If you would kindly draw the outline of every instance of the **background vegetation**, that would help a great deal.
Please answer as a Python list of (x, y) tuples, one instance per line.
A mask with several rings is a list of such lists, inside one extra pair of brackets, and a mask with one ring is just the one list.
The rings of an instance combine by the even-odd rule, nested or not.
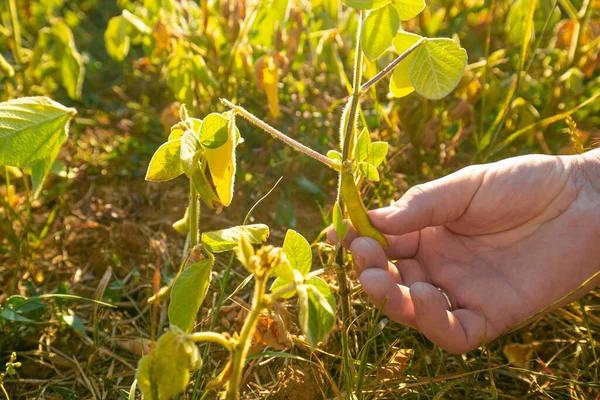
[[(179, 180), (158, 184), (143, 181), (149, 160), (177, 120), (181, 102), (198, 118), (216, 110), (225, 111), (218, 98), (229, 97), (282, 131), (323, 153), (336, 147), (340, 115), (351, 85), (356, 13), (336, 0), (193, 1), (189, 0), (102, 1), (16, 0), (23, 48), (13, 56), (16, 43), (7, 0), (0, 3), (0, 53), (15, 70), (0, 72), (0, 101), (31, 95), (47, 95), (79, 112), (40, 197), (33, 201), (27, 177), (14, 168), (1, 171), (0, 228), (0, 357), (5, 364), (14, 350), (22, 366), (3, 380), (7, 391), (13, 398), (127, 398), (146, 341), (166, 326), (166, 308), (154, 318), (146, 299), (152, 295), (152, 278), (157, 267), (165, 283), (177, 272), (184, 240), (170, 225), (185, 213), (188, 186)], [(530, 52), (521, 57), (527, 0), (428, 0), (425, 12), (402, 28), (422, 35), (455, 37), (468, 52), (469, 64), (459, 87), (444, 100), (430, 101), (413, 94), (401, 99), (390, 99), (385, 83), (371, 90), (360, 117), (373, 136), (390, 144), (387, 162), (379, 168), (380, 181), (366, 186), (370, 207), (384, 206), (397, 199), (412, 185), (445, 175), (466, 165), (530, 153), (566, 154), (592, 147), (600, 140), (600, 64), (600, 3), (596, 0), (538, 0)], [(445, 353), (417, 333), (381, 317), (354, 280), (352, 350), (355, 359), (373, 331), (377, 335), (368, 355), (368, 372), (363, 388), (365, 398), (594, 398), (600, 395), (597, 352), (600, 328), (599, 291), (477, 351), (459, 357)], [(205, 213), (200, 218), (207, 230), (240, 224), (250, 208), (274, 186), (273, 192), (257, 206), (249, 219), (271, 226), (270, 242), (280, 245), (288, 227), (300, 231), (320, 250), (336, 191), (336, 176), (245, 122), (238, 125), (245, 142), (239, 146), (234, 206), (217, 215)], [(282, 338), (271, 319), (264, 319), (255, 340), (255, 355), (244, 377), (245, 398), (335, 398), (341, 390), (339, 330), (314, 353), (291, 325), (292, 338)], [(232, 332), (240, 328), (251, 293), (241, 266), (219, 256), (212, 285), (198, 319), (201, 328)], [(182, 398), (211, 398), (215, 392), (203, 392), (212, 371), (226, 359), (226, 353), (211, 346), (205, 365)], [(365, 68), (369, 78), (396, 56), (391, 51)], [(291, 305), (280, 313), (294, 321), (297, 310)], [(91, 303), (90, 299), (112, 303), (114, 309)], [(29, 302), (14, 312), (14, 301)], [(272, 356), (285, 347), (288, 357)], [(325, 277), (335, 289), (335, 274)]]

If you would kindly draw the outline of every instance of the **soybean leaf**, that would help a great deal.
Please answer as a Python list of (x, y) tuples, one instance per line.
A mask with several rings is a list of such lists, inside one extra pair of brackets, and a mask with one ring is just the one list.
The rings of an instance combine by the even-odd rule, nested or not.
[(334, 313), (336, 309), (336, 301), (334, 296), (328, 283), (321, 278), (317, 276), (312, 276), (307, 278), (304, 283), (313, 287), (322, 294), (329, 304)]
[(339, 241), (343, 241), (347, 233), (349, 228), (349, 224), (343, 220), (342, 212), (338, 202), (335, 202), (333, 210), (333, 226)]
[(238, 226), (218, 231), (206, 232), (202, 234), (202, 244), (209, 250), (214, 253), (217, 253), (232, 250), (238, 245), (242, 236), (249, 240), (250, 244), (260, 244), (266, 241), (270, 233), (268, 226), (263, 224), (255, 224), (251, 225), (246, 225)]
[(202, 149), (197, 137), (197, 135), (194, 131), (187, 129), (183, 135), (180, 142), (180, 156), (182, 168), (188, 177), (191, 177), (195, 171), (199, 169), (199, 165), (198, 161), (200, 156), (202, 153)]
[(436, 38), (425, 41), (416, 51), (410, 70), (410, 79), (416, 91), (421, 95), (429, 99), (435, 100), (446, 96), (457, 86), (463, 74), (467, 61), (467, 52), (457, 44), (454, 40), (445, 38)]
[(399, 15), (401, 20), (406, 21), (411, 19), (417, 16), (422, 12), (426, 5), (424, 0), (394, 0), (394, 5)]
[(138, 364), (136, 378), (144, 398), (153, 399), (152, 386), (155, 385), (158, 393), (158, 400), (167, 400), (185, 390), (189, 382), (191, 372), (200, 368), (201, 360), (198, 349), (192, 340), (186, 335), (173, 329), (161, 335), (153, 352), (141, 358)]
[(228, 127), (228, 138), (226, 142), (216, 149), (206, 148), (205, 152), (211, 176), (220, 200), (224, 206), (229, 206), (233, 197), (234, 179), (236, 169), (235, 148), (238, 144), (240, 135), (232, 116), (229, 122)]
[(201, 168), (196, 168), (192, 173), (191, 178), (198, 193), (203, 202), (211, 208), (215, 210), (218, 215), (222, 211), (223, 205), (213, 188), (207, 179), (204, 172)]
[(315, 349), (318, 343), (324, 341), (331, 330), (335, 325), (335, 317), (334, 310), (326, 297), (313, 285), (302, 285), (297, 288), (299, 311), (299, 322), (309, 344)]
[(375, 167), (377, 167), (384, 161), (388, 151), (389, 145), (385, 142), (378, 141), (370, 144), (367, 156), (365, 159), (365, 161)]
[(120, 16), (114, 17), (109, 20), (106, 31), (104, 33), (105, 45), (107, 53), (114, 59), (118, 61), (124, 60), (128, 53), (130, 46), (130, 38), (127, 33), (127, 21), (121, 14)]
[(193, 326), (196, 315), (205, 297), (211, 278), (211, 273), (213, 262), (209, 259), (205, 259), (193, 264), (187, 268), (176, 278), (171, 291), (171, 299), (168, 310), (169, 321), (171, 325), (176, 326), (184, 332), (189, 333)]
[(20, 167), (31, 166), (35, 178), (33, 188), (36, 197), (41, 190), (41, 186), (61, 146), (68, 136), (68, 128), (71, 118), (77, 113), (75, 109), (66, 107), (46, 97), (25, 97), (0, 103), (0, 165), (6, 165)]
[(176, 125), (176, 127), (171, 128), (171, 129), (170, 133), (168, 137), (168, 141), (172, 141), (174, 140), (181, 139), (185, 131)]
[(197, 54), (192, 57), (191, 61), (192, 65), (192, 69), (194, 73), (205, 86), (218, 87), (219, 85), (218, 81), (215, 78), (211, 71), (206, 64), (205, 60), (199, 55)]
[[(399, 98), (404, 97), (413, 92), (414, 88), (410, 78), (410, 70), (415, 53), (416, 52), (412, 52), (397, 66), (392, 75), (390, 82), (390, 91), (395, 97)], [(408, 49), (421, 39), (421, 36), (411, 33), (403, 31), (398, 32), (393, 40), (394, 49), (400, 54), (404, 53)]]
[(152, 29), (147, 25), (138, 17), (127, 10), (123, 10), (122, 16), (129, 24), (142, 34), (147, 35), (152, 33)]
[(184, 171), (180, 157), (181, 138), (176, 140), (169, 141), (160, 146), (154, 154), (150, 162), (145, 179), (149, 181), (167, 181), (175, 178), (184, 173)]
[(186, 50), (183, 46), (176, 46), (167, 65), (168, 71), (167, 80), (167, 84), (172, 91), (177, 100), (189, 106), (191, 106), (193, 102), (194, 90), (193, 80), (194, 76), (191, 65), (189, 62), (189, 56)]
[(379, 174), (376, 168), (372, 165), (366, 162), (360, 162), (358, 166), (359, 166), (359, 170), (362, 175), (369, 180), (374, 181), (379, 181)]
[(343, 3), (350, 7), (361, 10), (365, 10), (376, 9), (390, 3), (392, 0), (342, 0)]
[(340, 152), (333, 150), (329, 150), (327, 153), (327, 157), (333, 160), (337, 161), (342, 162), (342, 155)]
[(370, 135), (367, 129), (363, 127), (363, 129), (359, 135), (357, 140), (355, 154), (355, 159), (358, 161), (364, 161), (367, 157), (371, 140)]
[(270, 274), (277, 277), (285, 280), (289, 282), (295, 282), (295, 274), (290, 262), (284, 252), (282, 258), (281, 256), (280, 262), (271, 269)]
[(51, 31), (57, 40), (57, 51), (55, 53), (56, 61), (60, 66), (61, 81), (63, 86), (67, 91), (70, 98), (75, 99), (80, 99), (81, 95), (85, 70), (83, 60), (76, 48), (72, 32), (68, 25), (64, 22), (60, 22), (55, 24), (51, 27)]
[(255, 20), (251, 34), (253, 40), (251, 42), (256, 45), (262, 45), (268, 48), (272, 48), (274, 43), (276, 28), (278, 26), (285, 26), (285, 21), (288, 14), (289, 0), (267, 0), (262, 2), (260, 9)]
[(310, 245), (302, 235), (291, 229), (289, 229), (286, 234), (283, 245), (283, 249), (293, 269), (299, 271), (304, 276), (306, 276), (310, 270), (312, 265), (312, 254)]
[(369, 12), (369, 13), (363, 24), (361, 35), (361, 39), (363, 46), (364, 52), (369, 60), (373, 60), (379, 57), (390, 45), (394, 37), (400, 26), (400, 18), (396, 9), (393, 5), (389, 4), (385, 6)]
[(201, 125), (199, 137), (200, 142), (205, 148), (215, 149), (225, 144), (228, 140), (228, 127), (229, 119), (220, 114), (216, 113), (212, 113), (206, 116)]
[[(273, 282), (271, 285), (270, 290), (272, 293), (280, 289), (284, 288), (293, 284), (293, 280), (288, 280), (281, 277), (277, 277)], [(281, 295), (282, 298), (287, 299), (292, 298), (295, 294), (296, 296), (296, 289), (293, 288), (289, 291), (288, 291)]]

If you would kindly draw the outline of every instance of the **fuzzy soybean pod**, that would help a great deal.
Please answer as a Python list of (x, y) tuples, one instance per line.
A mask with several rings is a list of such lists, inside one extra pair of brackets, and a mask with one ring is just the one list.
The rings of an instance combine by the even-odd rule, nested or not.
[(368, 217), (366, 208), (363, 203), (353, 177), (352, 173), (344, 173), (342, 177), (341, 188), (342, 197), (346, 205), (350, 219), (353, 225), (358, 232), (360, 236), (370, 237), (378, 241), (385, 250), (389, 245), (384, 235), (373, 225)]

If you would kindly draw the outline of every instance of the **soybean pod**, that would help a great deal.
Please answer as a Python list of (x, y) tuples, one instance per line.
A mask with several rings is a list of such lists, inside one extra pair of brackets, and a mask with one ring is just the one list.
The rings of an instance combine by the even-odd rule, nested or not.
[(344, 173), (342, 177), (341, 188), (342, 197), (346, 205), (350, 219), (353, 225), (358, 232), (360, 236), (370, 237), (379, 242), (384, 249), (389, 246), (388, 242), (384, 235), (373, 225), (368, 217), (366, 208), (363, 203), (353, 177), (352, 173)]

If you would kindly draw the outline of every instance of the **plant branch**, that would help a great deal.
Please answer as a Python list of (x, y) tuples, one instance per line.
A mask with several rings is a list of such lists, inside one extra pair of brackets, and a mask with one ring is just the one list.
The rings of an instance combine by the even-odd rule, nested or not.
[(23, 62), (21, 47), (21, 42), (20, 25), (18, 19), (18, 15), (17, 11), (16, 0), (8, 0), (10, 14), (11, 18), (12, 30), (14, 45), (14, 56), (16, 60), (19, 64), (23, 64)]
[(426, 38), (422, 38), (401, 54), (383, 69), (372, 78), (360, 87), (360, 93), (361, 95), (365, 92), (372, 86), (377, 83), (386, 76), (394, 70), (398, 65), (402, 61), (417, 49), (428, 39)]
[(231, 377), (228, 382), (227, 391), (227, 399), (232, 400), (239, 399), (241, 379), (252, 337), (255, 331), (258, 319), (265, 305), (265, 292), (268, 279), (268, 274), (255, 274), (255, 281), (254, 294), (251, 309), (249, 314), (245, 321), (234, 349), (233, 353), (234, 357)]
[(199, 235), (199, 229), (198, 225), (199, 217), (199, 209), (198, 194), (195, 186), (192, 180), (190, 178), (190, 188), (189, 211), (189, 223), (190, 243), (189, 247), (191, 251), (198, 243)]
[(195, 342), (213, 342), (219, 344), (227, 349), (227, 350), (232, 351), (234, 347), (234, 342), (227, 338), (223, 335), (219, 333), (211, 332), (197, 332), (190, 335), (192, 340)]
[(280, 140), (289, 146), (302, 153), (322, 163), (336, 171), (340, 170), (340, 165), (333, 160), (315, 151), (293, 139), (269, 125), (240, 106), (234, 104), (226, 99), (221, 99), (221, 102), (235, 112), (243, 117), (254, 125), (269, 133), (275, 138)]

